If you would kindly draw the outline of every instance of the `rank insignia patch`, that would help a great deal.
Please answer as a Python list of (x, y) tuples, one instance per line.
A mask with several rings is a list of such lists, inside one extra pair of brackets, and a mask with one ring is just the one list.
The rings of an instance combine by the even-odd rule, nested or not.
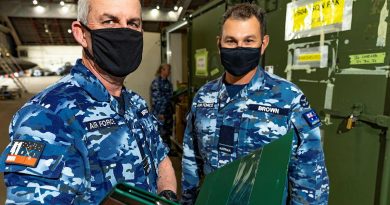
[(38, 142), (29, 141), (21, 140), (14, 140), (12, 143), (10, 152), (8, 154), (5, 162), (8, 164), (14, 164), (26, 166), (31, 167), (36, 167), (37, 164), (45, 146), (44, 143)]

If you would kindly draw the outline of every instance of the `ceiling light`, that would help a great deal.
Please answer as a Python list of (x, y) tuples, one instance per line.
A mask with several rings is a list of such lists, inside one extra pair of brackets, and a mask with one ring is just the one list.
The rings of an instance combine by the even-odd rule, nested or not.
[(47, 29), (44, 30), (46, 31), (44, 32), (49, 33), (49, 30)]
[(60, 1), (60, 5), (63, 6), (65, 5), (65, 2), (64, 1)]
[(45, 12), (45, 7), (44, 7), (40, 5), (39, 5), (34, 8), (34, 9), (36, 13), (40, 14)]
[(183, 9), (183, 7), (181, 5), (178, 9), (178, 12), (181, 13)]
[(73, 32), (71, 31), (73, 30), (69, 29), (67, 30), (69, 34)]
[(155, 9), (152, 9), (151, 12), (151, 16), (153, 17), (157, 17), (159, 14), (159, 10)]
[(33, 0), (32, 2), (35, 6), (36, 4), (37, 6), (38, 2), (37, 0)]
[(60, 8), (60, 13), (64, 15), (66, 15), (69, 11), (69, 7), (68, 6), (64, 6)]
[(178, 9), (178, 8), (175, 4), (174, 9), (176, 12)]
[(175, 12), (171, 11), (169, 11), (168, 14), (169, 17), (172, 18), (176, 17)]
[(160, 8), (159, 4), (158, 6), (157, 4), (156, 9), (159, 10)]

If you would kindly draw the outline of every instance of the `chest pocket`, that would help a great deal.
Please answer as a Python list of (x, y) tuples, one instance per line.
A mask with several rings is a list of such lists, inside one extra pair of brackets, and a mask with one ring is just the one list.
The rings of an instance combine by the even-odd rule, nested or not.
[(211, 159), (214, 154), (215, 150), (217, 150), (218, 139), (217, 134), (218, 134), (216, 129), (217, 127), (217, 111), (211, 108), (197, 107), (195, 116), (196, 115), (195, 119), (193, 123), (195, 134), (198, 141), (198, 146), (200, 153), (204, 159)]
[(249, 107), (249, 109), (242, 114), (240, 126), (239, 137), (239, 149), (245, 153), (250, 152), (261, 147), (286, 134), (287, 134), (289, 127), (288, 113), (278, 114), (260, 111), (256, 109)]
[(125, 125), (118, 125), (120, 126), (109, 128), (105, 128), (97, 132), (99, 133), (91, 134), (89, 137), (90, 144), (89, 145), (93, 150), (97, 150), (97, 157), (104, 162), (110, 164), (111, 162), (120, 160), (121, 156), (127, 155), (127, 153), (130, 149), (134, 145), (129, 135), (129, 128)]

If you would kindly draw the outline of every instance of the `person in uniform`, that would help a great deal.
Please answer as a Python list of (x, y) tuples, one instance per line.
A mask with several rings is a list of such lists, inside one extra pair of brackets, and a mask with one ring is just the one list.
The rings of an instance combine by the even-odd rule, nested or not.
[(285, 188), (284, 204), (327, 204), (329, 188), (329, 182), (325, 165), (323, 151), (321, 146), (320, 131), (319, 127), (321, 123), (315, 111), (311, 109), (305, 96), (297, 86), (277, 76), (265, 72), (263, 68), (258, 66), (260, 57), (264, 52), (269, 42), (269, 36), (265, 34), (265, 16), (261, 9), (252, 4), (239, 4), (227, 10), (223, 17), (221, 34), (218, 40), (221, 62), (226, 71), (221, 77), (202, 86), (194, 97), (188, 118), (183, 145), (184, 152), (182, 162), (183, 169), (182, 178), (182, 204), (193, 204), (199, 191), (200, 175), (209, 173), (278, 139), (293, 130), (293, 143), (288, 172), (288, 183)]
[(168, 146), (168, 147), (172, 148), (170, 137), (172, 135), (173, 117), (173, 110), (171, 101), (173, 94), (173, 88), (171, 83), (168, 78), (171, 73), (171, 64), (161, 64), (158, 69), (156, 74), (156, 78), (152, 81), (151, 88), (151, 96), (152, 102), (151, 100), (152, 113), (159, 119), (161, 123), (159, 127), (160, 134), (163, 140)]
[(128, 183), (153, 193), (159, 193), (167, 198), (176, 196), (176, 180), (171, 162), (167, 156), (168, 150), (160, 137), (157, 127), (157, 121), (148, 111), (147, 105), (140, 95), (124, 87), (123, 83), (126, 76), (137, 69), (141, 61), (143, 45), (143, 37), (141, 17), (141, 5), (139, 0), (78, 0), (78, 20), (72, 23), (72, 31), (75, 39), (83, 48), (83, 57), (77, 61), (70, 74), (31, 99), (15, 114), (10, 125), (10, 143), (2, 154), (0, 161), (0, 171), (4, 173), (5, 184), (7, 188), (7, 197), (6, 204), (99, 204), (117, 183)]

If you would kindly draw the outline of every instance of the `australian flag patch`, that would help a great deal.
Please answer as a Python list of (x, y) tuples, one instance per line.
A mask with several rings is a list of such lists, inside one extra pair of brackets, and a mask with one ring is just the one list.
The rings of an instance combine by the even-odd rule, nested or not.
[(318, 116), (314, 110), (311, 110), (303, 114), (304, 119), (305, 119), (310, 126), (311, 127), (316, 127), (319, 123), (320, 125), (320, 120)]

